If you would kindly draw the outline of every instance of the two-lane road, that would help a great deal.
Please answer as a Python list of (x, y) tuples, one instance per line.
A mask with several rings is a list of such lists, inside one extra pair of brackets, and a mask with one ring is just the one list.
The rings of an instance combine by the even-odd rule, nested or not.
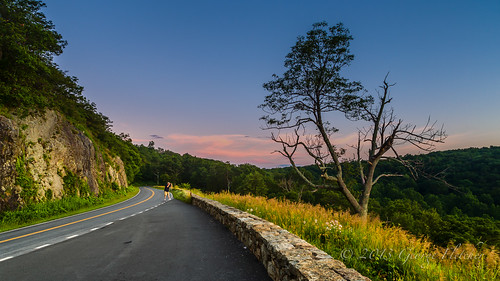
[(0, 280), (270, 280), (264, 268), (257, 260), (229, 231), (198, 208), (175, 200), (163, 202), (163, 191), (142, 187), (140, 192), (136, 197), (111, 207), (35, 226), (0, 234)]
[(0, 233), (0, 262), (30, 252), (34, 250), (49, 246), (68, 239), (74, 238), (103, 227), (121, 219), (138, 214), (145, 211), (159, 206), (164, 203), (158, 196), (154, 196), (160, 191), (147, 188), (141, 188), (139, 193), (131, 199), (115, 205), (85, 213), (19, 229), (2, 233)]

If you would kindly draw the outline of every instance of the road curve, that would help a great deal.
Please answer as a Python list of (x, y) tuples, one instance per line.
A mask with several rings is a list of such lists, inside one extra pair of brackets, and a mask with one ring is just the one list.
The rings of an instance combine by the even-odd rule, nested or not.
[(0, 234), (0, 280), (260, 280), (270, 280), (264, 268), (250, 252), (225, 228), (211, 217), (196, 207), (175, 200), (163, 202), (163, 191), (142, 187), (136, 197), (116, 205), (76, 216)]

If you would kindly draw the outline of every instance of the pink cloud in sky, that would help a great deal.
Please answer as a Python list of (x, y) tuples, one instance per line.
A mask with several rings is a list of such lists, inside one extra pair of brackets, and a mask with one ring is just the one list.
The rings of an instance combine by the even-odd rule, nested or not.
[[(154, 139), (155, 145), (181, 154), (186, 153), (199, 157), (231, 162), (233, 164), (241, 164), (248, 163), (267, 168), (276, 167), (280, 165), (288, 164), (287, 160), (278, 153), (271, 153), (280, 147), (269, 138), (261, 137), (254, 137), (236, 134), (199, 136), (183, 134), (171, 134), (159, 139)], [(139, 143), (147, 144), (150, 140), (140, 139), (134, 139), (134, 142)]]
[(436, 145), (437, 150), (441, 150), (462, 149), (472, 147), (479, 147), (500, 146), (500, 131), (492, 130), (488, 132), (477, 132), (471, 131), (453, 134), (450, 134), (443, 144)]
[[(233, 164), (239, 164), (250, 163), (265, 168), (271, 168), (289, 164), (288, 160), (279, 153), (272, 153), (275, 151), (281, 149), (281, 146), (270, 139), (270, 137), (255, 137), (237, 134), (230, 134), (201, 136), (182, 134), (170, 134), (170, 135), (147, 139), (134, 139), (134, 143), (141, 143), (147, 145), (151, 139), (155, 142), (155, 146), (170, 150), (181, 154), (188, 153), (194, 156), (223, 161), (228, 161)], [(451, 135), (446, 139), (444, 144), (438, 144), (435, 150), (442, 150), (464, 148), (474, 146), (479, 147), (493, 145), (499, 145), (499, 143), (492, 143), (487, 136), (469, 133)], [(354, 158), (355, 149), (349, 147), (357, 142), (357, 133), (353, 133), (346, 135), (334, 135), (333, 138), (338, 147), (346, 148), (346, 153), (343, 159), (350, 159)], [(424, 153), (411, 145), (407, 144), (396, 147), (400, 155)], [(310, 157), (301, 151), (296, 154), (295, 161), (298, 165), (308, 165), (313, 163)]]
[[(205, 158), (231, 162), (233, 164), (241, 164), (248, 163), (256, 165), (260, 167), (271, 168), (289, 164), (288, 159), (278, 153), (272, 153), (277, 150), (281, 149), (281, 145), (272, 141), (270, 137), (255, 137), (237, 134), (213, 135), (201, 136), (182, 134), (170, 134), (161, 138), (149, 139), (134, 139), (134, 143), (141, 143), (147, 145), (151, 139), (154, 141), (155, 145), (181, 154), (188, 153), (194, 156)], [(313, 163), (312, 159), (304, 153), (306, 152), (298, 151), (294, 160), (299, 165), (308, 165)], [(335, 141), (343, 146), (348, 143), (354, 143), (357, 133), (345, 136), (337, 135)]]

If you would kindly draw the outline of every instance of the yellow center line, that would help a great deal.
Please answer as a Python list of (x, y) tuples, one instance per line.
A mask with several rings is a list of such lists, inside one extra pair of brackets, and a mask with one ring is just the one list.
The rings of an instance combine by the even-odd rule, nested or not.
[(78, 223), (92, 219), (99, 217), (116, 212), (135, 206), (145, 202), (151, 199), (154, 195), (154, 191), (148, 188), (146, 188), (152, 192), (152, 193), (148, 198), (142, 201), (129, 206), (124, 207), (113, 211), (109, 211), (109, 212), (97, 215), (87, 218), (76, 221), (61, 225), (46, 229), (19, 236), (4, 240), (0, 241), (0, 244), (3, 243), (14, 240), (30, 236), (49, 231), (60, 228)]

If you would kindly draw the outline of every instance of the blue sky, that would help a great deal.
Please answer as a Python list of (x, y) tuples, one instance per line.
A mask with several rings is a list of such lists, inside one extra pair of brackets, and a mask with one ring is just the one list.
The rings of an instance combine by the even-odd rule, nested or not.
[[(500, 6), (500, 1), (493, 0), (475, 1), (347, 1), (259, 1), (173, 1), (47, 0), (44, 12), (69, 44), (56, 62), (71, 75), (78, 77), (87, 97), (98, 105), (98, 110), (114, 121), (113, 131), (129, 133), (136, 143), (147, 143), (153, 139), (158, 146), (177, 152), (226, 161), (238, 164), (246, 162), (269, 168), (286, 163), (286, 159), (270, 152), (280, 147), (269, 140), (270, 132), (261, 130), (259, 118), (264, 113), (257, 107), (267, 94), (261, 85), (270, 80), (273, 73), (282, 74), (284, 58), (296, 41), (297, 36), (306, 34), (313, 23), (325, 20), (331, 25), (342, 21), (354, 37), (350, 48), (356, 59), (344, 74), (351, 79), (360, 81), (372, 94), (389, 71), (389, 81), (397, 83), (392, 90), (396, 114), (408, 122), (423, 126), (429, 116), (443, 125), (449, 136), (446, 143), (438, 146), (439, 150), (475, 146), (500, 145)], [(340, 132), (336, 137), (340, 143), (349, 143), (360, 124), (339, 120)], [(305, 157), (299, 163), (307, 164)]]

